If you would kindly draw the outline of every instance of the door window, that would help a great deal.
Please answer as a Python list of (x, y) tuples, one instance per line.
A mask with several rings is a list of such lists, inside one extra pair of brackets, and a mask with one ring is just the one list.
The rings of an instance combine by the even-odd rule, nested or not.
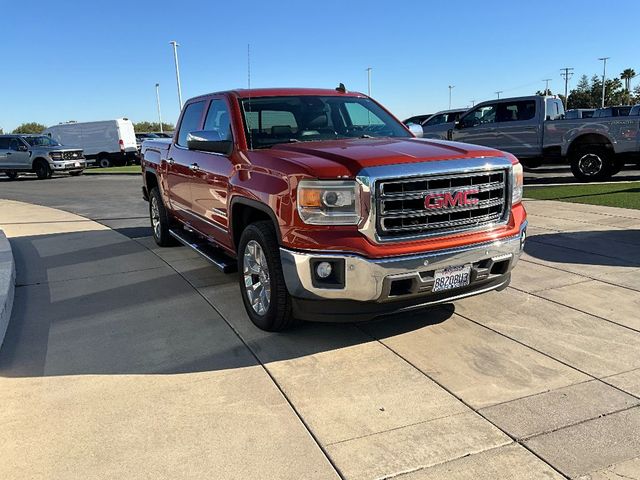
[(498, 122), (523, 121), (533, 119), (535, 116), (535, 112), (536, 102), (533, 100), (526, 100), (528, 101), (523, 101), (504, 103), (499, 104), (496, 117)]
[(10, 141), (10, 149), (16, 151), (18, 150), (18, 146), (22, 144), (17, 138), (11, 138)]
[(467, 128), (496, 122), (496, 116), (497, 108), (496, 104), (487, 105), (479, 106), (461, 119), (461, 125), (465, 128)]
[(425, 122), (424, 126), (433, 126), (441, 124), (446, 122), (446, 114), (438, 114), (440, 115), (436, 115), (428, 120), (429, 121)]
[(215, 99), (211, 102), (205, 122), (204, 130), (218, 133), (220, 140), (232, 140), (229, 110), (228, 109), (225, 101), (221, 99)]
[(187, 145), (187, 137), (189, 133), (198, 130), (200, 126), (200, 122), (204, 108), (204, 101), (200, 101), (188, 105), (183, 115), (179, 131), (177, 144), (186, 147)]
[(10, 147), (10, 138), (4, 137), (6, 138), (0, 138), (0, 150), (8, 150)]

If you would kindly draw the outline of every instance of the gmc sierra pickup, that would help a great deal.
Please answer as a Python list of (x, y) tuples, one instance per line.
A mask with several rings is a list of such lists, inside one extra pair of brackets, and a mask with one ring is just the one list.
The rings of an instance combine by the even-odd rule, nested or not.
[(371, 98), (339, 88), (335, 90), (313, 89), (261, 89), (228, 91), (192, 98), (184, 105), (173, 140), (147, 140), (142, 145), (143, 195), (148, 201), (154, 239), (163, 247), (177, 241), (192, 247), (228, 273), (237, 267), (241, 294), (248, 316), (260, 328), (272, 331), (284, 330), (297, 320), (353, 321), (445, 302), (506, 287), (525, 243), (527, 220), (522, 202), (523, 169), (513, 155), (484, 147), (415, 138), (411, 131)]

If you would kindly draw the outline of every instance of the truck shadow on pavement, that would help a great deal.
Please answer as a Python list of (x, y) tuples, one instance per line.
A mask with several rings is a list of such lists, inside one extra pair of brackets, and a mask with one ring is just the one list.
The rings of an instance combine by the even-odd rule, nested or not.
[[(8, 378), (99, 374), (174, 374), (243, 368), (271, 361), (286, 360), (374, 341), (372, 334), (366, 332), (373, 325), (387, 325), (386, 329), (377, 329), (376, 335), (394, 335), (444, 321), (454, 313), (451, 305), (431, 310), (425, 315), (408, 314), (385, 317), (363, 328), (350, 324), (304, 324), (289, 332), (276, 334), (259, 331), (246, 317), (234, 275), (226, 275), (221, 284), (197, 289), (166, 262), (147, 248), (111, 230), (96, 230), (48, 235), (13, 237), (11, 242), (16, 262), (17, 282), (13, 312), (4, 343), (0, 351), (0, 376)], [(192, 260), (179, 255), (190, 252), (181, 246), (164, 252), (183, 262)], [(224, 298), (219, 303), (206, 292), (212, 292)]]
[(568, 264), (634, 267), (640, 266), (640, 230), (635, 229), (623, 230), (618, 229), (614, 230), (603, 230), (568, 232), (530, 235), (525, 246), (525, 253), (535, 259), (561, 264)]

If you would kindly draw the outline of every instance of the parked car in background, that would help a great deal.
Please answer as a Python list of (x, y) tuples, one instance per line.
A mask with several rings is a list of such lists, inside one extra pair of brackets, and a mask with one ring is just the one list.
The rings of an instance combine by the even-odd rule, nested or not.
[(571, 119), (592, 118), (596, 109), (570, 109), (565, 112), (565, 119)]
[(418, 115), (410, 117), (406, 119), (402, 122), (406, 125), (412, 124), (423, 125), (421, 124), (433, 115), (431, 114), (424, 114), (422, 115)]
[(423, 138), (446, 139), (449, 130), (453, 127), (455, 123), (466, 110), (467, 109), (455, 109), (451, 110), (447, 110), (438, 112), (430, 117), (424, 122), (422, 123), (423, 131)]
[(137, 147), (139, 152), (141, 150), (142, 142), (145, 140), (153, 138), (159, 138), (159, 135), (158, 135), (154, 133), (147, 132), (143, 132), (145, 133), (135, 133)]
[(173, 132), (153, 132), (157, 137), (164, 138), (172, 138), (173, 136)]
[(0, 171), (4, 172), (10, 179), (16, 179), (21, 172), (26, 173), (31, 172), (36, 174), (39, 179), (46, 179), (51, 177), (54, 172), (66, 172), (73, 176), (80, 175), (87, 165), (80, 148), (63, 146), (46, 135), (0, 135)]
[(614, 106), (612, 107), (600, 108), (595, 110), (593, 117), (596, 118), (611, 117), (628, 116), (632, 108), (631, 106)]
[(456, 141), (479, 144), (509, 152), (517, 156), (525, 167), (534, 168), (544, 163), (554, 163), (568, 161), (575, 177), (582, 181), (604, 181), (619, 172), (627, 160), (635, 160), (639, 154), (638, 133), (640, 126), (640, 118), (631, 119), (624, 117), (565, 119), (562, 101), (558, 98), (550, 96), (528, 96), (487, 101), (477, 105), (462, 116), (457, 124), (450, 131), (449, 138)]
[(490, 148), (419, 139), (375, 101), (354, 91), (311, 89), (258, 89), (221, 92), (192, 98), (184, 104), (173, 141), (149, 139), (143, 143), (143, 195), (148, 202), (154, 240), (162, 247), (178, 240), (209, 259), (224, 271), (239, 270), (238, 284), (247, 314), (257, 327), (275, 332), (292, 326), (296, 320), (355, 322), (394, 312), (420, 308), (507, 287), (511, 272), (523, 250), (526, 234), (526, 213), (522, 202), (523, 182), (522, 167), (514, 156)]
[(92, 163), (97, 163), (100, 167), (120, 166), (135, 162), (138, 152), (133, 123), (125, 117), (120, 119), (91, 122), (70, 122), (49, 127), (42, 133), (49, 136), (62, 144), (76, 145), (82, 148), (87, 159)]

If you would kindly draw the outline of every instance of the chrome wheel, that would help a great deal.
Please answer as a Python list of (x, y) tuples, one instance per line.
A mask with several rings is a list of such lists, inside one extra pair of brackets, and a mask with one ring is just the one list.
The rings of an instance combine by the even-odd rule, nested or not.
[(581, 172), (586, 176), (593, 176), (597, 175), (602, 171), (604, 164), (603, 160), (596, 154), (590, 153), (581, 157), (578, 161), (578, 167)]
[(152, 196), (150, 200), (151, 220), (153, 230), (155, 238), (161, 238), (161, 230), (160, 213), (158, 203), (156, 197)]
[(244, 284), (247, 297), (253, 309), (258, 315), (262, 315), (266, 314), (270, 304), (271, 295), (270, 276), (266, 259), (263, 249), (257, 241), (251, 240), (247, 244), (244, 250), (243, 259), (243, 268)]

